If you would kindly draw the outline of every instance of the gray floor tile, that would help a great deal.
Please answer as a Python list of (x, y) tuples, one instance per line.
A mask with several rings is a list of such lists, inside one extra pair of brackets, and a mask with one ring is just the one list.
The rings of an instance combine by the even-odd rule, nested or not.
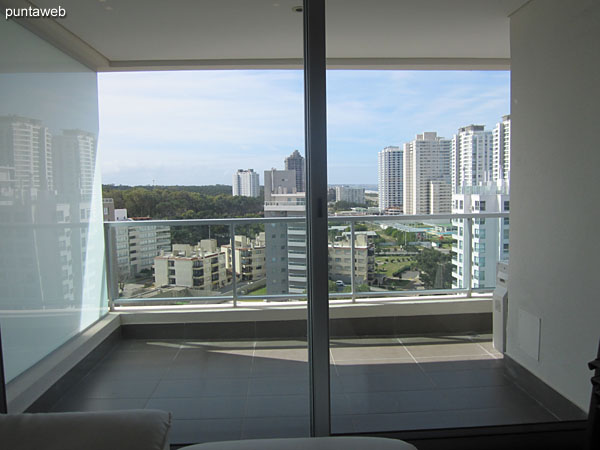
[(303, 350), (307, 352), (308, 346), (307, 341), (297, 340), (257, 340), (256, 343), (256, 349), (286, 349)]
[(245, 396), (248, 390), (248, 378), (207, 378), (185, 379), (171, 380), (173, 379), (164, 379), (160, 381), (152, 395), (153, 398), (170, 398), (201, 397), (224, 396)]
[(279, 377), (254, 377), (249, 379), (248, 386), (248, 395), (252, 396), (269, 395), (308, 395), (309, 390), (308, 383), (308, 376), (306, 379), (290, 378), (281, 376)]
[(480, 355), (485, 356), (490, 356), (487, 352), (476, 343), (449, 343), (445, 344), (421, 345), (406, 345), (406, 349), (416, 358), (423, 357), (438, 357), (461, 356), (476, 356)]
[(417, 357), (416, 360), (422, 370), (426, 372), (447, 371), (480, 370), (485, 369), (502, 369), (504, 366), (503, 360), (494, 358), (488, 355), (479, 355), (477, 356), (459, 356), (437, 357)]
[(309, 395), (278, 395), (276, 396), (248, 396), (247, 401), (246, 412), (245, 413), (246, 417), (266, 417), (277, 416), (281, 417), (290, 416), (301, 416), (309, 414)]
[(332, 411), (331, 424), (331, 429), (332, 433), (338, 434), (345, 433), (351, 433), (356, 432), (354, 425), (353, 416), (349, 415), (333, 415)]
[(167, 353), (175, 353), (179, 350), (181, 342), (180, 340), (155, 340), (133, 339), (122, 339), (119, 343), (116, 350), (121, 351), (133, 351), (137, 352), (144, 351), (159, 351)]
[(310, 433), (310, 428), (308, 414), (301, 416), (289, 417), (273, 416), (269, 417), (245, 418), (242, 431), (242, 439), (277, 438), (308, 437)]
[(429, 372), (428, 375), (438, 388), (471, 387), (497, 386), (510, 384), (509, 380), (505, 377), (503, 369), (470, 369), (472, 370), (450, 371), (441, 371)]
[(350, 360), (338, 362), (335, 366), (337, 375), (341, 377), (349, 375), (355, 375), (371, 373), (377, 373), (400, 377), (407, 375), (419, 374), (422, 372), (412, 359), (408, 360), (391, 360)]
[(394, 360), (405, 359), (412, 360), (411, 356), (404, 347), (397, 343), (396, 345), (384, 346), (349, 347), (340, 347), (332, 348), (331, 351), (335, 363), (347, 360), (384, 360), (389, 359)]
[(419, 370), (411, 373), (407, 372), (399, 376), (395, 374), (375, 373), (366, 373), (355, 375), (345, 375), (340, 377), (343, 392), (350, 393), (365, 393), (374, 392), (415, 390), (430, 389), (435, 386), (429, 377), (425, 375)]
[(155, 390), (160, 380), (131, 379), (117, 380), (103, 379), (98, 377), (88, 378), (83, 380), (68, 393), (69, 397), (94, 398), (149, 398)]
[(307, 363), (308, 359), (308, 352), (306, 348), (295, 349), (277, 348), (263, 349), (265, 348), (257, 348), (254, 353), (254, 358), (268, 359), (272, 359), (288, 361), (295, 361)]
[(165, 376), (169, 370), (169, 365), (141, 364), (131, 364), (109, 363), (107, 364), (102, 364), (95, 368), (88, 376), (92, 380), (94, 378), (102, 380), (158, 380)]
[(217, 419), (195, 420), (173, 420), (170, 435), (170, 440), (171, 444), (194, 444), (199, 443), (232, 440), (237, 440), (241, 439), (242, 418), (236, 419)]
[(151, 409), (160, 409), (172, 412), (174, 420), (193, 419), (222, 419), (239, 418), (243, 417), (246, 401), (246, 397), (226, 397), (221, 397), (174, 398), (153, 398), (148, 401), (146, 408)]
[(302, 379), (308, 379), (308, 363), (306, 362), (264, 358), (254, 358), (252, 366), (252, 377), (269, 376), (287, 376)]
[(132, 409), (143, 409), (147, 403), (147, 399), (143, 398), (139, 399), (140, 398), (112, 398), (108, 399), (102, 398), (97, 398), (69, 397), (67, 396), (59, 401), (52, 409), (53, 412), (87, 411), (123, 410)]

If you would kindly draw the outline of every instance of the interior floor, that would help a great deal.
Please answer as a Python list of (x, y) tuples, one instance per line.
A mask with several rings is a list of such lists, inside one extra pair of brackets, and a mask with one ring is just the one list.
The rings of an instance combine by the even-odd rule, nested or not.
[[(233, 341), (124, 339), (87, 375), (52, 407), (52, 411), (80, 411), (143, 408), (163, 409), (173, 413), (172, 444), (256, 438), (309, 436), (309, 415), (307, 343), (300, 340), (249, 340)], [(553, 409), (542, 399), (534, 398), (507, 377), (502, 354), (494, 349), (489, 335), (438, 336), (426, 336), (332, 339), (330, 344), (332, 433), (412, 430), (486, 426), (582, 419), (581, 414)]]

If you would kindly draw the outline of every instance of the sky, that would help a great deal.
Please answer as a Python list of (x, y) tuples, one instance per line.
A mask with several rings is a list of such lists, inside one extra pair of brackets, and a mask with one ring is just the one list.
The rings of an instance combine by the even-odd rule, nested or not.
[[(98, 75), (100, 123), (99, 151), (103, 183), (137, 185), (192, 185), (231, 184), (232, 176), (237, 169), (253, 169), (259, 173), (262, 185), (264, 169), (284, 169), (284, 158), (297, 148), (304, 156), (303, 72), (294, 70), (250, 70), (246, 71), (191, 71), (104, 73)], [(509, 71), (327, 71), (328, 184), (377, 184), (377, 153), (385, 147), (392, 145), (400, 146), (424, 131), (436, 131), (439, 135), (450, 139), (460, 126), (480, 124), (491, 130), (504, 114), (509, 114), (510, 76)]]

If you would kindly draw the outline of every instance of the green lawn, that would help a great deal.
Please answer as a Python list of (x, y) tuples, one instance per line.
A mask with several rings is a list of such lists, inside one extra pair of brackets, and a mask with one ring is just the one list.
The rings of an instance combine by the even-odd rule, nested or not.
[(256, 290), (248, 292), (247, 296), (248, 295), (266, 295), (267, 293), (267, 289), (265, 285), (264, 287), (256, 289)]
[(388, 277), (393, 277), (395, 272), (411, 265), (412, 260), (410, 257), (400, 256), (377, 256), (376, 259), (376, 267), (378, 272), (383, 272)]

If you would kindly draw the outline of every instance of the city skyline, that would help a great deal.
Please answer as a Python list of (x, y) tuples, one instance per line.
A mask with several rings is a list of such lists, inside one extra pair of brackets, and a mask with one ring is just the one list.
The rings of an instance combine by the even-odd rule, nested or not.
[[(199, 71), (99, 74), (100, 129), (99, 152), (104, 184), (153, 185), (189, 185), (230, 184), (232, 175), (239, 166), (253, 168), (259, 173), (276, 166), (296, 148), (304, 155), (302, 71)], [(509, 113), (509, 72), (407, 71), (328, 71), (328, 184), (377, 184), (377, 153), (386, 146), (401, 145), (424, 131), (436, 131), (439, 135), (450, 139), (458, 128), (473, 123), (492, 128), (501, 116)], [(169, 158), (164, 158), (164, 151), (169, 151)]]

